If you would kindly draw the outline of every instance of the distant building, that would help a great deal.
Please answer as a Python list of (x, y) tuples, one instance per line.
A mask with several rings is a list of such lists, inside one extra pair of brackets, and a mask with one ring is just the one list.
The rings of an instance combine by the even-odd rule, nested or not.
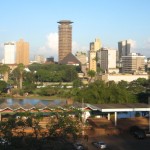
[(4, 43), (4, 64), (15, 64), (16, 62), (16, 46), (15, 42), (7, 42), (9, 43)]
[(150, 58), (147, 58), (147, 62), (146, 67), (147, 71), (150, 71)]
[(72, 26), (70, 24), (74, 23), (69, 20), (62, 20), (57, 23), (61, 24), (58, 26), (59, 32), (59, 40), (58, 44), (59, 48), (58, 62), (62, 61), (64, 58), (65, 57), (70, 53), (72, 53)]
[(96, 38), (94, 44), (94, 51), (99, 51), (97, 50), (101, 49), (102, 45), (101, 40), (98, 38)]
[(54, 57), (48, 57), (50, 58), (46, 58), (46, 63), (54, 63)]
[(145, 72), (145, 61), (144, 63), (145, 56), (139, 55), (141, 54), (134, 53), (130, 53), (130, 55), (126, 56), (122, 56), (122, 72), (125, 73), (141, 73)]
[(89, 70), (92, 70), (96, 72), (97, 70), (96, 57), (96, 52), (94, 51), (89, 51)]
[(148, 74), (144, 73), (146, 74), (134, 74), (136, 75), (132, 74), (108, 74), (102, 75), (101, 74), (100, 79), (106, 82), (113, 81), (117, 83), (121, 81), (125, 81), (130, 82), (138, 79), (139, 78), (145, 78), (146, 80), (150, 78), (149, 77)]
[(128, 56), (131, 51), (131, 45), (130, 40), (126, 40), (118, 42), (118, 46), (119, 56), (119, 60), (120, 60), (122, 56)]
[(97, 63), (100, 68), (104, 71), (107, 72), (109, 72), (109, 70), (116, 69), (116, 50), (108, 48), (102, 48), (98, 51), (97, 52)]
[(76, 55), (76, 57), (81, 63), (82, 64), (86, 64), (87, 62), (86, 53), (84, 52), (76, 52), (75, 57)]
[(25, 40), (21, 39), (17, 42), (16, 43), (16, 63), (19, 64), (21, 63), (25, 65), (25, 66), (29, 65), (29, 43), (24, 41)]
[(59, 62), (61, 64), (73, 65), (77, 66), (81, 65), (81, 62), (71, 53), (69, 53), (64, 59)]
[(96, 57), (96, 52), (101, 49), (101, 47), (102, 45), (100, 40), (99, 39), (95, 39), (95, 42), (91, 42), (90, 44), (89, 59), (89, 70), (94, 70), (96, 73), (97, 69), (97, 65), (96, 60), (97, 62)]
[(35, 62), (40, 63), (41, 63), (41, 64), (45, 62), (45, 60), (44, 56), (40, 55), (36, 55), (35, 58)]

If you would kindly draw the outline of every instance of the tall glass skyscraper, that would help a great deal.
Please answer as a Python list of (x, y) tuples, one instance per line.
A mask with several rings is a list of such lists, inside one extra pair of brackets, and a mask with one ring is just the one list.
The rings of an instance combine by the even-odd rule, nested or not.
[(131, 45), (130, 41), (126, 40), (124, 41), (122, 41), (118, 42), (118, 48), (119, 54), (119, 58), (120, 60), (122, 56), (128, 56), (130, 53)]

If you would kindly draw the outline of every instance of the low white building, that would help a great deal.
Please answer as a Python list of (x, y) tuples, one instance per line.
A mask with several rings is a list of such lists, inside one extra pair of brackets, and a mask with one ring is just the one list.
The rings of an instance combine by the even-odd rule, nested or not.
[(141, 78), (149, 79), (149, 78), (148, 74), (144, 73), (146, 74), (109, 74), (101, 75), (101, 79), (105, 81), (105, 82), (112, 81), (113, 81), (117, 83), (120, 81), (124, 80), (125, 81), (130, 82), (134, 80), (138, 80), (136, 79)]

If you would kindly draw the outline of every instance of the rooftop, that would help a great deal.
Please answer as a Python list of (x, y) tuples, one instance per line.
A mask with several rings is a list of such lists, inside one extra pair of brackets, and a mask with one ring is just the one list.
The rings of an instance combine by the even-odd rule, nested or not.
[(68, 20), (61, 20), (56, 23), (65, 24), (69, 24), (74, 23), (72, 21)]

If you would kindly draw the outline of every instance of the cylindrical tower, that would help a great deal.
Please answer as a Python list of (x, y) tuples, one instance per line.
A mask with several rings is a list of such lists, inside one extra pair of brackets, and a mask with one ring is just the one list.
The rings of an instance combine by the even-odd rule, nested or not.
[(57, 23), (61, 24), (58, 26), (59, 33), (59, 37), (58, 50), (59, 55), (58, 62), (59, 62), (70, 53), (72, 52), (72, 28), (71, 24), (74, 23), (69, 20), (62, 20)]

